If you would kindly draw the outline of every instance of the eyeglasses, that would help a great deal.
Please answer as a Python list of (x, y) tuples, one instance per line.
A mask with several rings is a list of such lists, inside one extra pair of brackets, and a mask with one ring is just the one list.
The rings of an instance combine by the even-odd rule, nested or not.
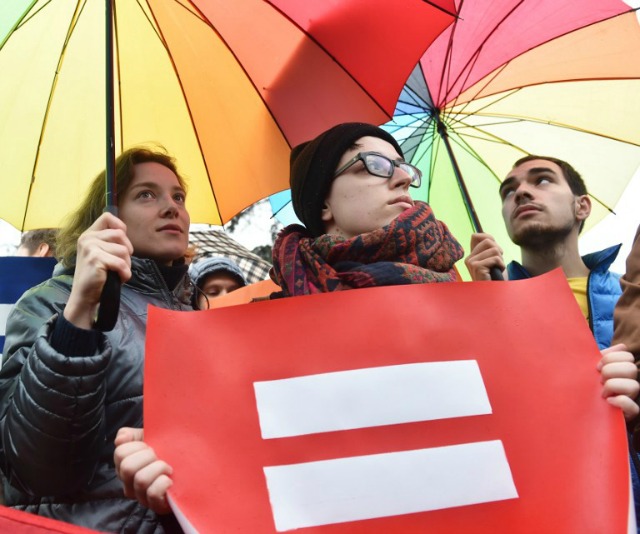
[(360, 152), (353, 158), (335, 172), (334, 178), (341, 174), (358, 161), (362, 161), (368, 173), (372, 175), (387, 178), (391, 178), (395, 171), (396, 166), (407, 174), (411, 180), (410, 186), (418, 188), (421, 184), (422, 172), (416, 167), (408, 163), (401, 161), (394, 161), (383, 155), (373, 152)]

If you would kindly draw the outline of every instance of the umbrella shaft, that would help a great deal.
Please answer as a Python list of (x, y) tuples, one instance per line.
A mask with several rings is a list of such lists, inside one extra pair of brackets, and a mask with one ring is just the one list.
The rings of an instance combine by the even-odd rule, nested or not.
[[(439, 133), (443, 140), (448, 154), (464, 201), (473, 226), (476, 232), (483, 232), (482, 228), (464, 181), (456, 159), (452, 149), (445, 124), (441, 120), (438, 116), (437, 128)], [(490, 274), (491, 280), (498, 281), (504, 280), (501, 270), (495, 266), (490, 268)]]
[(106, 152), (105, 191), (106, 211), (113, 211), (111, 208), (117, 206), (117, 202), (115, 178), (115, 142), (114, 109), (113, 66), (113, 0), (105, 0), (105, 68), (106, 98)]
[(473, 226), (476, 232), (483, 232), (482, 227), (472, 202), (461, 172), (451, 146), (446, 126), (439, 116), (437, 119), (437, 130), (443, 141), (448, 155), (465, 204)]

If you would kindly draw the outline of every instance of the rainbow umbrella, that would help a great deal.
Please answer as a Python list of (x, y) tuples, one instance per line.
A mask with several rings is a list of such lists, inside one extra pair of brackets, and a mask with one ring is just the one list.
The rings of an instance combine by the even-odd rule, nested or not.
[[(635, 10), (620, 0), (457, 0), (459, 18), (433, 42), (410, 77), (401, 94), (393, 120), (383, 126), (399, 140), (407, 159), (421, 168), (425, 177), (421, 189), (411, 191), (414, 198), (429, 202), (466, 248), (472, 233), (481, 228), (495, 236), (509, 260), (520, 256), (517, 248), (510, 242), (502, 220), (498, 186), (515, 161), (528, 153), (553, 156), (569, 161), (583, 175), (595, 204), (585, 229), (598, 223), (617, 202), (640, 163), (640, 81), (640, 30)], [(274, 212), (284, 225), (297, 221), (289, 203), (291, 194), (282, 193), (269, 198)], [(463, 274), (467, 272), (462, 262), (457, 265)]]
[(0, 217), (20, 229), (55, 226), (76, 203), (90, 180), (105, 166), (105, 47), (106, 5), (112, 4), (113, 33), (114, 145), (115, 154), (135, 144), (161, 142), (176, 159), (190, 186), (188, 206), (194, 222), (223, 224), (249, 204), (287, 187), (289, 147), (343, 120), (363, 120), (381, 123), (391, 117), (405, 78), (430, 42), (453, 20), (453, 0), (343, 0), (334, 3), (323, 0), (108, 0), (15, 0), (0, 3), (0, 159), (3, 171), (0, 194)]
[(604, 217), (617, 202), (640, 163), (640, 57), (640, 29), (635, 10), (620, 0), (459, 0), (459, 19), (435, 40), (420, 61), (403, 90), (393, 120), (385, 126), (400, 142), (407, 159), (421, 168), (426, 178), (414, 197), (428, 201), (466, 247), (472, 233), (481, 229), (494, 235), (510, 260), (519, 257), (519, 251), (509, 240), (502, 218), (498, 186), (517, 159), (528, 154), (555, 156), (571, 163), (583, 176), (593, 200), (593, 211), (585, 226), (587, 230)]

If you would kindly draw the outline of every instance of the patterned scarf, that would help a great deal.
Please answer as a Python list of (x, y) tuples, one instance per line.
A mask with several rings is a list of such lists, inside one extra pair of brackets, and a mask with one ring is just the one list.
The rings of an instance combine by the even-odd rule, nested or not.
[(309, 236), (305, 228), (299, 225), (289, 225), (281, 231), (274, 245), (271, 278), (282, 288), (284, 296), (302, 295), (367, 287), (456, 281), (457, 277), (453, 264), (463, 256), (463, 250), (444, 223), (436, 219), (430, 207), (422, 202), (416, 202), (414, 208), (406, 210), (385, 227), (348, 239), (334, 235), (325, 234), (315, 239)]

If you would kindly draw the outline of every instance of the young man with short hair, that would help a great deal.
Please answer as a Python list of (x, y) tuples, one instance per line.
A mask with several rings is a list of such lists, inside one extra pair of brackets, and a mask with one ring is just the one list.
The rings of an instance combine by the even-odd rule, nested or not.
[[(502, 213), (507, 231), (512, 241), (521, 248), (521, 264), (515, 261), (505, 265), (500, 247), (490, 234), (473, 234), (471, 241), (471, 252), (465, 261), (473, 280), (490, 280), (489, 270), (496, 266), (505, 271), (509, 280), (518, 280), (540, 275), (559, 267), (563, 269), (564, 274), (601, 350), (610, 347), (613, 335), (613, 316), (615, 306), (621, 294), (620, 276), (608, 271), (620, 248), (620, 244), (580, 257), (577, 239), (591, 211), (591, 203), (585, 184), (578, 172), (568, 163), (552, 157), (530, 155), (517, 161), (499, 188), (502, 201)], [(640, 461), (636, 452), (630, 447), (630, 463), (636, 515), (640, 512), (640, 480), (638, 476)], [(637, 409), (632, 400), (636, 395), (631, 391), (628, 398), (623, 399), (628, 409), (623, 409), (629, 426), (635, 426), (632, 420), (637, 417)], [(602, 354), (625, 350), (625, 345), (616, 345)], [(628, 378), (637, 379), (637, 371), (631, 367)]]
[(559, 159), (544, 156), (527, 156), (517, 161), (501, 185), (502, 213), (508, 233), (512, 241), (521, 248), (521, 263), (513, 261), (506, 267), (502, 255), (502, 250), (490, 234), (473, 234), (471, 242), (471, 252), (465, 261), (473, 280), (490, 280), (489, 269), (495, 266), (507, 271), (508, 280), (524, 279), (546, 273), (558, 267), (562, 268), (575, 297), (593, 332), (600, 349), (610, 347), (613, 331), (613, 309), (621, 293), (618, 275), (610, 272), (609, 267), (617, 256), (620, 244), (582, 257), (579, 253), (578, 236), (591, 211), (591, 203), (584, 181), (571, 165)]

